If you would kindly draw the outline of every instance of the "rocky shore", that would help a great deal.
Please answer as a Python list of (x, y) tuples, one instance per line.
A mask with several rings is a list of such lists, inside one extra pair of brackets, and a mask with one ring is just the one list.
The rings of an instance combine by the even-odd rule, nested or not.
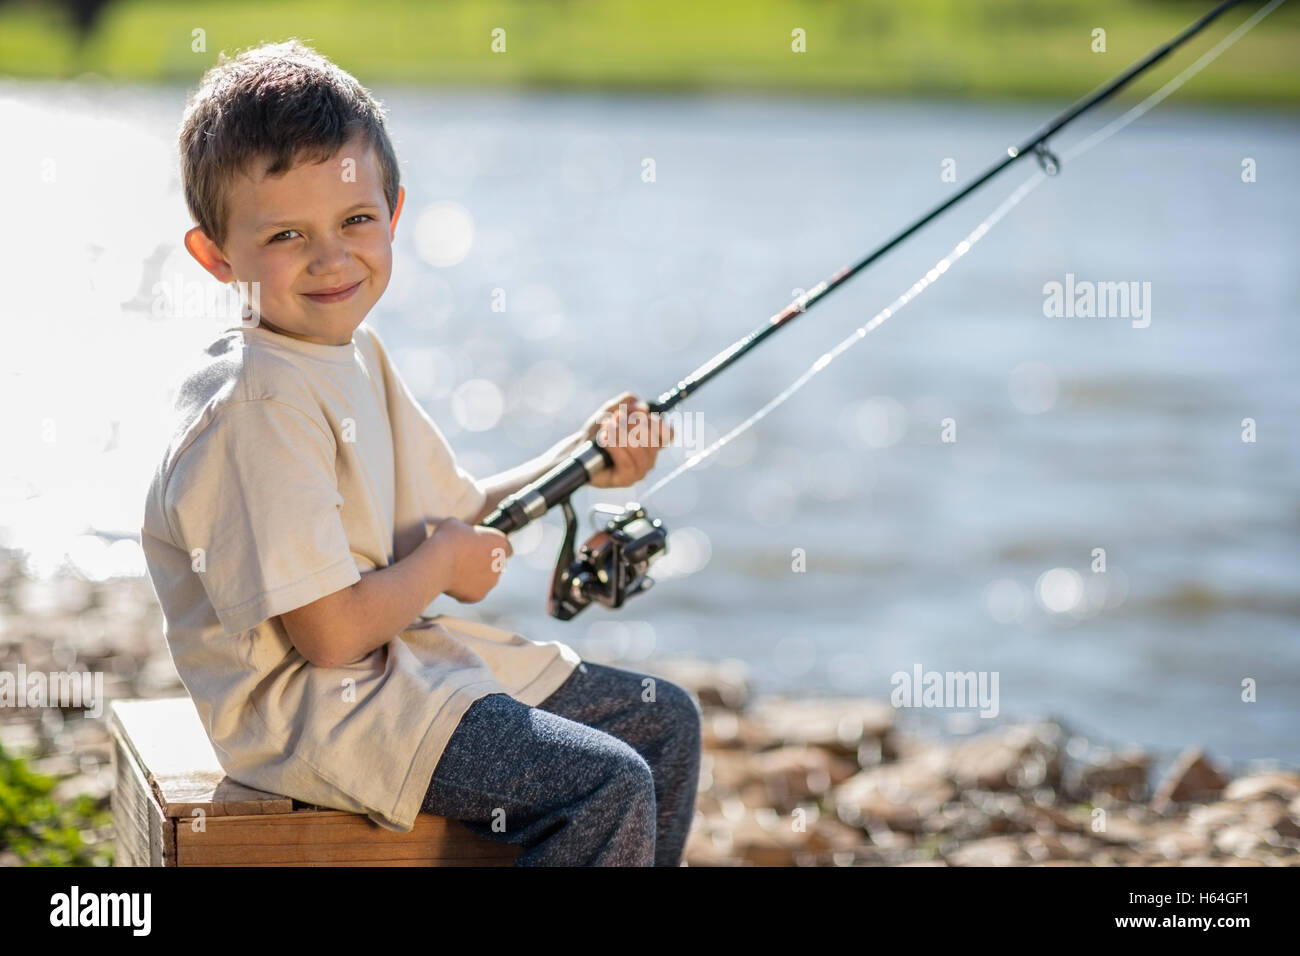
[[(1274, 865), (1300, 865), (1300, 772), (1273, 770), (1229, 778), (1208, 756), (1190, 749), (1157, 780), (1149, 753), (1104, 751), (1055, 722), (1009, 723), (956, 741), (908, 731), (886, 700), (755, 697), (743, 663), (659, 659), (636, 667), (672, 680), (696, 694), (704, 714), (704, 751), (696, 819), (686, 851), (687, 865)], [(13, 554), (0, 552), (0, 671), (102, 671), (105, 699), (184, 694), (161, 639), (161, 618), (147, 579), (127, 578), (95, 583), (67, 577), (41, 583), (23, 577)], [(86, 793), (106, 809), (112, 782), (106, 715), (90, 720), (77, 708), (0, 709), (0, 743), (9, 754), (27, 757), (33, 768), (60, 780), (52, 796), (61, 802)], [(112, 831), (102, 827), (81, 833), (91, 847), (111, 844)], [(0, 845), (0, 866), (21, 862), (12, 850)]]
[(956, 866), (1107, 865), (1137, 866), (1300, 865), (1300, 772), (1273, 770), (1228, 778), (1204, 753), (1190, 747), (1152, 784), (1153, 756), (1137, 751), (1111, 753), (1052, 721), (1011, 723), (955, 741), (909, 733), (897, 727), (896, 710), (886, 701), (846, 698), (752, 698), (744, 664), (661, 660), (648, 669), (691, 690), (702, 704), (704, 753), (696, 820), (686, 851), (687, 865), (952, 865)]

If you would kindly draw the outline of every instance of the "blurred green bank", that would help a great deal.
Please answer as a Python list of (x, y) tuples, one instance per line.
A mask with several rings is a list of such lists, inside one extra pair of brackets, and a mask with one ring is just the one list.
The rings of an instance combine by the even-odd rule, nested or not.
[[(328, 0), (185, 2), (166, 0), (65, 0), (61, 3), (0, 0), (0, 75), (53, 78), (94, 74), (110, 80), (191, 82), (224, 51), (298, 35), (371, 84), (499, 85), (657, 90), (731, 90), (954, 97), (1074, 97), (1110, 76), (1212, 7), (1212, 3), (1175, 0), (794, 0), (585, 2), (552, 0), (369, 0), (363, 3)], [(1295, 106), (1300, 97), (1300, 3), (1286, 3), (1179, 95), (1184, 101), (1269, 103)], [(1261, 5), (1250, 1), (1233, 10), (1133, 91), (1150, 90), (1223, 36)], [(1095, 52), (1094, 30), (1105, 30), (1105, 52)]]

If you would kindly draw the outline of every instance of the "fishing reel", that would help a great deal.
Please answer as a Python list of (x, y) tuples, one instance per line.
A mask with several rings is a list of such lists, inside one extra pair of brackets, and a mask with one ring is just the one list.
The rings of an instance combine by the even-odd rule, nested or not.
[(558, 556), (548, 598), (548, 613), (561, 620), (569, 620), (594, 601), (611, 608), (618, 608), (630, 597), (649, 589), (655, 582), (646, 574), (651, 560), (667, 551), (667, 530), (658, 519), (650, 518), (643, 507), (633, 501), (622, 508), (615, 505), (597, 504), (591, 510), (591, 518), (597, 532), (575, 552), (577, 521), (568, 497), (560, 502), (566, 521), (565, 539)]

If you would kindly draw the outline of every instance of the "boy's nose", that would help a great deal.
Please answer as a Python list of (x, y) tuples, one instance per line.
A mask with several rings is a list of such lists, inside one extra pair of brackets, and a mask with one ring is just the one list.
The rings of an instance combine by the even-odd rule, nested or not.
[(349, 260), (351, 256), (347, 242), (341, 238), (326, 236), (315, 240), (311, 248), (311, 258), (309, 270), (316, 274), (326, 274), (336, 271)]

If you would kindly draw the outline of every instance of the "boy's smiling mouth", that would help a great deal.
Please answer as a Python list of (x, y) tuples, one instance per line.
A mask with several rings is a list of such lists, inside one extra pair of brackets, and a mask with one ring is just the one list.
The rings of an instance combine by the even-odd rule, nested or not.
[(329, 289), (314, 293), (302, 293), (305, 297), (314, 302), (325, 303), (331, 303), (343, 301), (351, 297), (365, 280), (361, 279), (350, 285), (336, 286)]

